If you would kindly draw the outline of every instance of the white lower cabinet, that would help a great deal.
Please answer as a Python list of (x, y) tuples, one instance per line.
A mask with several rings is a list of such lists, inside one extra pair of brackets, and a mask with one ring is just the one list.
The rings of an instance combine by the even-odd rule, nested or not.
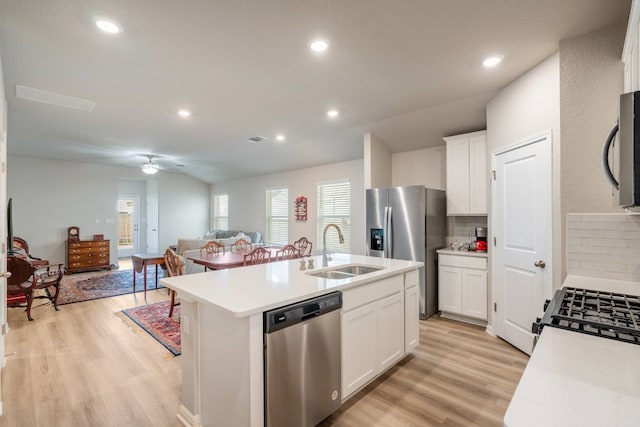
[(464, 270), (462, 284), (463, 284), (462, 293), (462, 313), (469, 316), (487, 320), (487, 272), (480, 270)]
[(404, 356), (404, 333), (398, 333), (404, 331), (404, 305), (403, 290), (378, 302), (378, 364), (380, 370), (384, 370), (394, 364)]
[(487, 281), (486, 258), (465, 256), (465, 255), (439, 255), (438, 262), (439, 266), (438, 275), (439, 309), (445, 317), (449, 314), (460, 315), (482, 320), (487, 320)]
[(418, 286), (413, 286), (404, 290), (405, 294), (405, 337), (404, 341), (405, 345), (404, 352), (408, 353), (415, 349), (419, 343), (419, 299)]
[(343, 314), (342, 319), (342, 394), (343, 398), (353, 393), (375, 376), (377, 372), (378, 322), (378, 308), (375, 302)]
[(418, 274), (417, 270), (405, 274), (384, 279), (372, 284), (343, 291), (342, 334), (342, 393), (343, 401), (400, 360), (412, 349), (416, 347), (419, 341)]

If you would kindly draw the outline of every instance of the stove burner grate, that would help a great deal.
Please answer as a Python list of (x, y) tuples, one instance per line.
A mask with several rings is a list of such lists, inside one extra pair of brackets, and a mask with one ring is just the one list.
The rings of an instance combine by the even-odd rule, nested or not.
[(637, 344), (640, 344), (640, 297), (616, 293), (582, 289), (578, 288), (563, 288), (555, 299), (555, 303), (547, 324), (560, 328)]

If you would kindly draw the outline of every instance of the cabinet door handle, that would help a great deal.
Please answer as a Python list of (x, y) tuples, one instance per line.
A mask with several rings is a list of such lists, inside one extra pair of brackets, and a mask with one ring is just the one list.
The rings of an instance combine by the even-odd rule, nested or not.
[(534, 263), (534, 266), (544, 269), (546, 267), (546, 263), (542, 260), (541, 260)]

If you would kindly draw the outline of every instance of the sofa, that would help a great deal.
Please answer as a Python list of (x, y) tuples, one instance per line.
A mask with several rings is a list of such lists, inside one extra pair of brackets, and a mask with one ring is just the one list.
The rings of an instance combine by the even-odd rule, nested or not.
[(188, 257), (194, 255), (200, 255), (200, 248), (210, 241), (215, 241), (225, 246), (225, 251), (230, 251), (230, 246), (240, 239), (248, 240), (252, 244), (263, 244), (263, 239), (261, 233), (256, 231), (252, 232), (245, 232), (238, 230), (211, 230), (200, 237), (195, 239), (179, 238), (176, 251), (183, 261), (183, 274), (189, 274), (203, 272), (205, 267), (193, 263)]

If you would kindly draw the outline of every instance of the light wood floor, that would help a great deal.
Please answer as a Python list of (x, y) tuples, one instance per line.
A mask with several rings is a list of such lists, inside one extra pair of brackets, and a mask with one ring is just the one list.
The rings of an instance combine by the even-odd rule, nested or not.
[[(168, 351), (144, 332), (128, 326), (113, 312), (144, 304), (141, 294), (122, 296), (61, 306), (57, 313), (41, 299), (35, 301), (32, 313), (35, 320), (29, 323), (22, 309), (14, 308), (8, 311), (10, 331), (5, 337), (7, 363), (2, 372), (2, 395), (4, 414), (0, 419), (0, 426), (180, 426), (175, 417), (180, 403), (180, 357), (173, 358)], [(503, 341), (488, 335), (480, 328), (436, 317), (421, 322), (421, 342), (417, 351), (347, 402), (343, 408), (326, 420), (322, 426), (428, 426), (432, 425), (469, 426), (502, 426), (502, 418), (528, 358)], [(166, 289), (148, 292), (148, 303), (168, 299)]]

